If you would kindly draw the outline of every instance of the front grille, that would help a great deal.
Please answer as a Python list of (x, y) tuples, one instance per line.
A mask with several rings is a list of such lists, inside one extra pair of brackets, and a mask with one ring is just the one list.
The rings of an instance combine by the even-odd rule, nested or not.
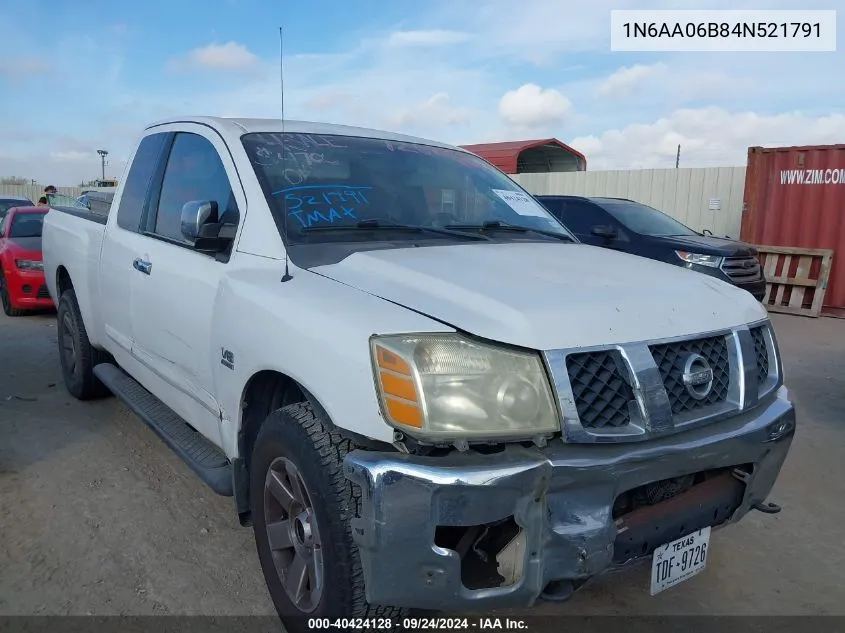
[(761, 278), (761, 269), (760, 264), (757, 258), (752, 256), (745, 257), (729, 257), (724, 259), (721, 268), (728, 278), (735, 283), (741, 284), (756, 281)]
[(47, 287), (45, 286), (47, 285), (41, 285), (38, 290), (36, 297), (42, 299), (46, 299), (50, 298), (49, 292)]
[(764, 384), (768, 378), (769, 370), (769, 357), (768, 350), (765, 339), (764, 327), (761, 326), (750, 329), (753, 338), (756, 358), (758, 378), (758, 384)]
[[(724, 335), (705, 338), (649, 346), (662, 377), (664, 386), (668, 396), (673, 414), (676, 415), (723, 402), (727, 399), (730, 383), (730, 364), (727, 345)], [(684, 366), (690, 354), (698, 354), (702, 356), (713, 371), (713, 385), (707, 396), (701, 399), (694, 398), (688, 391), (683, 381)]]
[(627, 368), (620, 353), (614, 349), (601, 351), (573, 354), (566, 357), (566, 364), (575, 403), (582, 426), (595, 429), (624, 426), (631, 421), (630, 406), (634, 399)]
[[(759, 399), (771, 393), (783, 383), (774, 333), (768, 320), (752, 324), (695, 336), (688, 339), (662, 339), (630, 342), (604, 347), (558, 349), (542, 352), (557, 393), (561, 416), (561, 430), (564, 441), (583, 444), (598, 443), (638, 442), (715, 422), (757, 406)], [(708, 375), (707, 368), (712, 372), (712, 382), (703, 384)], [(689, 370), (688, 385), (684, 383), (685, 370)]]

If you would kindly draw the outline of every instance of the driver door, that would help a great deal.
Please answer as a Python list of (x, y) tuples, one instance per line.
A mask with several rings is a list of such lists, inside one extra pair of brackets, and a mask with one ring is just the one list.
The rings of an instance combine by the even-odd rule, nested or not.
[(181, 232), (181, 213), (184, 203), (195, 200), (212, 200), (216, 202), (221, 216), (225, 213), (230, 220), (237, 221), (239, 208), (245, 208), (245, 196), (225, 145), (213, 132), (201, 126), (192, 126), (189, 132), (184, 124), (174, 134), (160, 186), (153, 192), (133, 266), (132, 295), (132, 328), (134, 335), (132, 354), (145, 369), (144, 376), (151, 389), (172, 409), (212, 441), (220, 443), (220, 408), (215, 396), (212, 367), (214, 362), (219, 362), (220, 350), (214, 339), (212, 328), (216, 300), (221, 280), (226, 271), (228, 262), (196, 251)]

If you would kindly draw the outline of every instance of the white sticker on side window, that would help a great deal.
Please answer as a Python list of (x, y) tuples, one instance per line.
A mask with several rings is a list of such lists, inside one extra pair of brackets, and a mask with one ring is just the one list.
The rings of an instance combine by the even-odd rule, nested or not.
[(543, 208), (539, 203), (526, 193), (519, 191), (501, 190), (493, 189), (492, 191), (498, 196), (512, 209), (519, 214), (525, 216), (548, 217)]

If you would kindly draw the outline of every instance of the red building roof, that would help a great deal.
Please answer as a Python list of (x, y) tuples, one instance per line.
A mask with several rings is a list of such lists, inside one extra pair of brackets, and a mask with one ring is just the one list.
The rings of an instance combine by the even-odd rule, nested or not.
[(583, 154), (554, 138), (469, 145), (462, 145), (461, 147), (485, 159), (506, 173), (510, 174), (525, 173), (541, 173), (586, 170), (586, 159)]

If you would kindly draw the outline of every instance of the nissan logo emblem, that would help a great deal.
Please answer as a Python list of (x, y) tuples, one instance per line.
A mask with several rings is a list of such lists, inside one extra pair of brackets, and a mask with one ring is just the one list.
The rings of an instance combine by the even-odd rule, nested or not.
[(683, 372), (682, 379), (687, 392), (691, 397), (697, 400), (701, 400), (707, 397), (710, 393), (713, 387), (714, 377), (713, 371), (704, 357), (696, 353), (691, 353), (686, 359)]

